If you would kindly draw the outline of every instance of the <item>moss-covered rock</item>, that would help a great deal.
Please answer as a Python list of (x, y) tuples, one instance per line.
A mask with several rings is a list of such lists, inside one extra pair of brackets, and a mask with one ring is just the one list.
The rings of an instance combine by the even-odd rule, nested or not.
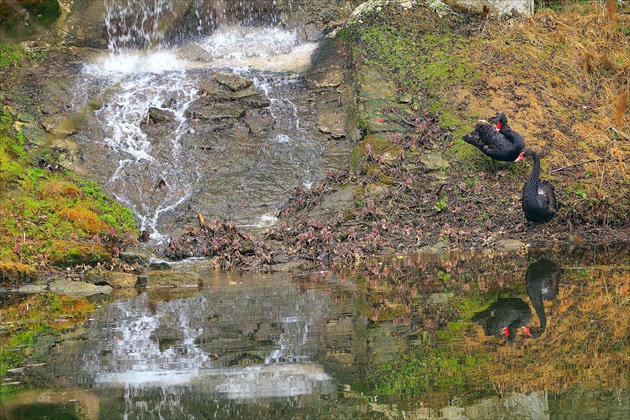
[(0, 262), (0, 284), (16, 285), (37, 280), (37, 272), (34, 267), (18, 262)]
[(51, 249), (51, 264), (55, 266), (66, 267), (70, 267), (78, 265), (94, 265), (98, 263), (111, 263), (112, 259), (111, 255), (101, 244), (93, 243), (82, 243), (71, 241), (59, 241), (54, 243)]

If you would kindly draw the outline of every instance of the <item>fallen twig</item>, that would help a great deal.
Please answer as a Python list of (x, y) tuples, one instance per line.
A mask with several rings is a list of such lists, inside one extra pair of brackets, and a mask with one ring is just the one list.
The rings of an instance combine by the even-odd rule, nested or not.
[(621, 137), (627, 140), (630, 140), (630, 136), (618, 130), (614, 127), (611, 126), (609, 129), (611, 130)]
[(548, 172), (552, 173), (555, 172), (556, 172), (569, 168), (583, 164), (593, 162), (600, 161), (604, 159), (605, 158), (599, 158), (595, 159), (591, 159), (584, 161), (583, 161), (569, 165), (554, 169)]
[(408, 121), (396, 112), (396, 110), (392, 108), (393, 109), (390, 109), (392, 113), (393, 113), (400, 119), (405, 123), (413, 127), (417, 128), (417, 125)]

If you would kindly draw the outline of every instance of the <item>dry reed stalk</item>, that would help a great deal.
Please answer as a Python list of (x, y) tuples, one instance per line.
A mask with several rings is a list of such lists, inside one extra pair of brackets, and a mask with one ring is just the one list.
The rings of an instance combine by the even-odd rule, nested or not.
[(607, 0), (606, 3), (606, 10), (610, 24), (613, 28), (616, 26), (617, 20), (617, 0)]
[(626, 110), (628, 106), (628, 91), (619, 94), (615, 97), (614, 104), (614, 117), (618, 127), (622, 127), (624, 124), (624, 115)]

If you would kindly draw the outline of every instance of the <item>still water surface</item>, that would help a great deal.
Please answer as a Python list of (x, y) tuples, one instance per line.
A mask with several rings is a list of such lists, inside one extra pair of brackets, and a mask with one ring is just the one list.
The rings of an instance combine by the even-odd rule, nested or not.
[(449, 255), (375, 260), (360, 271), (260, 274), (201, 271), (203, 288), (128, 290), (97, 299), (98, 307), (87, 322), (72, 331), (54, 348), (48, 364), (28, 369), (35, 390), (4, 404), (1, 418), (172, 419), (242, 418), (323, 418), (630, 419), (629, 360), (630, 254), (627, 248), (595, 249), (507, 255)]

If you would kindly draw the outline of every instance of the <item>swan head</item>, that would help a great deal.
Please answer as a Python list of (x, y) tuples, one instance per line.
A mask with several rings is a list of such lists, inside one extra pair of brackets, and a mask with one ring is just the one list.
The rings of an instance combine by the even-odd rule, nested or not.
[(505, 114), (504, 113), (500, 113), (495, 117), (496, 121), (496, 131), (499, 132), (505, 124), (506, 126), (507, 124), (507, 118)]

